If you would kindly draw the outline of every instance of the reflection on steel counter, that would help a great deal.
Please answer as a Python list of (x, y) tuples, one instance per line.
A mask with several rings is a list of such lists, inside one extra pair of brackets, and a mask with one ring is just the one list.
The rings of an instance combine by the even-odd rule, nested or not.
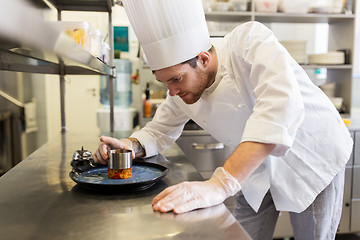
[[(204, 179), (209, 179), (213, 173), (216, 168), (223, 165), (225, 161), (231, 153), (230, 149), (222, 143), (213, 138), (213, 137), (194, 122), (191, 119), (185, 126), (182, 134), (176, 142), (180, 148), (185, 154), (186, 156), (199, 172)], [(235, 209), (235, 197), (229, 197), (224, 203), (231, 212)]]
[[(245, 231), (241, 226), (240, 228), (237, 221), (233, 216), (226, 208), (223, 204), (194, 211), (182, 214), (175, 214), (171, 212), (165, 213), (155, 212), (155, 216), (165, 220), (175, 221), (178, 225), (186, 228), (181, 232), (174, 232), (173, 237), (177, 239), (194, 239), (191, 237), (195, 236), (199, 237), (198, 239), (234, 239), (244, 240), (251, 239), (249, 235)], [(203, 227), (201, 236), (198, 235), (198, 231), (197, 227), (200, 222), (202, 227)], [(222, 230), (221, 232), (215, 232), (211, 230), (214, 226), (215, 227)]]
[(213, 138), (211, 135), (202, 129), (194, 122), (190, 120), (185, 126), (182, 134), (176, 142), (204, 179), (209, 179), (216, 168), (223, 165), (223, 164), (227, 158), (231, 153), (229, 148), (222, 143)]

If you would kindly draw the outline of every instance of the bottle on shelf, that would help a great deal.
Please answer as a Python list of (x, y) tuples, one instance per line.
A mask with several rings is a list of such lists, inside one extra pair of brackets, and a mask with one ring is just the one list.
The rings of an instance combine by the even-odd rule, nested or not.
[(152, 117), (152, 104), (150, 98), (150, 85), (148, 82), (146, 85), (145, 93), (145, 97), (143, 105), (143, 111), (144, 117)]
[(126, 108), (129, 107), (132, 102), (132, 66), (131, 61), (130, 61), (126, 59), (114, 59), (114, 65), (116, 68), (116, 78), (114, 86), (114, 105), (122, 108)]
[[(119, 56), (116, 54), (113, 63), (116, 69), (116, 77), (114, 80), (114, 106), (121, 108), (126, 108), (130, 106), (132, 102), (132, 64), (130, 60), (115, 58)], [(101, 76), (101, 80), (100, 97), (101, 103), (105, 106), (109, 106), (109, 78)]]

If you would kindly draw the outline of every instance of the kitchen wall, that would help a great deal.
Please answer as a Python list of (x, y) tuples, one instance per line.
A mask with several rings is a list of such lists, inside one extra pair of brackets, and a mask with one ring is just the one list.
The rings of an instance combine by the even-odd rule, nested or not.
[[(85, 132), (90, 129), (98, 129), (96, 119), (96, 110), (101, 107), (100, 102), (99, 89), (100, 85), (98, 76), (66, 76), (66, 91), (65, 95), (66, 121), (67, 130), (74, 131)], [(274, 31), (277, 37), (281, 40), (305, 40), (308, 42), (307, 47), (307, 53), (327, 52), (327, 47), (324, 43), (322, 39), (328, 39), (323, 34), (327, 34), (327, 24), (320, 24), (316, 25), (306, 24), (271, 24), (269, 27)], [(48, 127), (47, 138), (50, 139), (59, 134), (60, 130), (60, 116), (59, 77), (56, 75), (46, 75), (44, 80), (46, 100), (46, 123)], [(77, 12), (65, 12), (62, 12), (62, 21), (87, 21), (95, 28), (99, 29), (104, 33), (108, 33), (108, 17), (107, 13)], [(121, 57), (129, 59), (133, 61), (133, 69), (136, 69), (139, 63), (136, 57), (138, 48), (138, 43), (132, 30), (130, 29), (130, 53), (122, 53)], [(113, 9), (113, 25), (118, 26), (129, 26), (128, 20), (122, 7), (116, 6)], [(133, 104), (131, 104), (141, 111), (141, 95), (143, 91), (141, 85), (133, 86)], [(44, 15), (47, 20), (55, 21), (58, 13), (54, 10), (49, 10)], [(322, 41), (315, 41), (318, 39)]]
[(328, 50), (328, 46), (327, 41), (328, 37), (328, 28), (329, 28), (328, 24), (300, 24), (278, 23), (273, 23), (269, 26), (280, 41), (291, 40), (303, 40), (307, 42), (307, 54), (320, 53), (326, 53)]

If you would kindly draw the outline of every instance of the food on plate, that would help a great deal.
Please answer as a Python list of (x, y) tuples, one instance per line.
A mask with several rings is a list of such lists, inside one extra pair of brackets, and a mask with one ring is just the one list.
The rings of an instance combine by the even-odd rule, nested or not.
[(108, 178), (115, 179), (126, 179), (132, 177), (132, 166), (131, 168), (125, 169), (112, 169), (108, 168)]

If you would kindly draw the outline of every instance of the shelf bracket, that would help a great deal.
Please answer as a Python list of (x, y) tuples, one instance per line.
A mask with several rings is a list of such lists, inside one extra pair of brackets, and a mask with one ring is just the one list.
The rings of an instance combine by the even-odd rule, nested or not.
[(59, 60), (59, 71), (60, 89), (60, 99), (61, 117), (61, 132), (64, 133), (67, 131), (66, 126), (65, 107), (65, 65), (62, 59), (60, 57)]

